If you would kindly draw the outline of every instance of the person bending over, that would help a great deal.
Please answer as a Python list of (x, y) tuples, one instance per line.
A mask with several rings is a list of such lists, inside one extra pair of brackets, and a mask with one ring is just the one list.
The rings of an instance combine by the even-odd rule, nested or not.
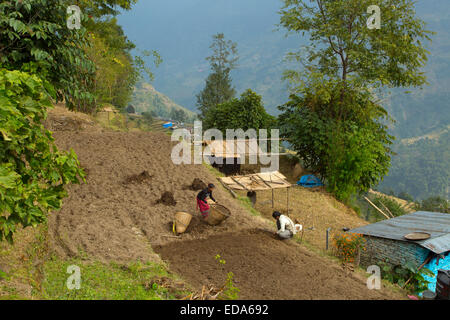
[(198, 193), (197, 198), (197, 209), (199, 209), (204, 219), (206, 219), (209, 215), (210, 210), (210, 206), (207, 201), (207, 198), (209, 198), (215, 202), (216, 204), (217, 202), (212, 195), (212, 191), (216, 188), (215, 187), (212, 183), (210, 183), (207, 188), (204, 189)]
[(274, 211), (272, 215), (275, 220), (276, 220), (277, 226), (277, 231), (276, 233), (280, 239), (291, 239), (296, 232), (296, 227), (291, 219), (277, 211)]

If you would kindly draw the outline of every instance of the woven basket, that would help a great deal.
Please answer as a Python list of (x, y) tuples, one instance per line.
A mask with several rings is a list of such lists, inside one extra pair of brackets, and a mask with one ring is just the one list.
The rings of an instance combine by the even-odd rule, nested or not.
[(222, 205), (218, 204), (213, 204), (215, 205), (211, 205), (209, 216), (204, 220), (210, 225), (214, 225), (212, 226), (218, 225), (231, 216), (231, 212), (229, 209)]
[(175, 215), (174, 227), (174, 231), (178, 234), (181, 234), (185, 232), (189, 225), (191, 221), (193, 216), (191, 214), (184, 212), (177, 212)]

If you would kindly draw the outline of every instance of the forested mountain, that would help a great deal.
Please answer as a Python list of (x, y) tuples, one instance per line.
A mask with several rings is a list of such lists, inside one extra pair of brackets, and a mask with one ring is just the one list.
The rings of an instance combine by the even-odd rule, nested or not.
[[(307, 41), (299, 35), (285, 36), (285, 30), (276, 30), (282, 1), (266, 0), (153, 0), (139, 2), (134, 9), (121, 15), (119, 21), (132, 41), (142, 48), (157, 49), (165, 61), (155, 72), (154, 86), (177, 103), (191, 110), (196, 110), (195, 96), (202, 88), (210, 70), (205, 59), (210, 53), (209, 47), (213, 34), (223, 32), (227, 38), (237, 43), (240, 58), (237, 69), (231, 74), (238, 95), (249, 87), (261, 95), (268, 112), (275, 115), (279, 113), (277, 107), (288, 100), (287, 84), (281, 80), (283, 71), (289, 67), (284, 59), (287, 52), (298, 50)], [(417, 14), (426, 21), (428, 30), (436, 32), (429, 47), (430, 55), (425, 71), (430, 85), (405, 93), (408, 89), (396, 90), (385, 99), (384, 105), (396, 121), (391, 127), (391, 133), (398, 138), (394, 148), (399, 154), (393, 158), (390, 174), (380, 186), (381, 189), (393, 188), (397, 192), (406, 191), (419, 198), (436, 193), (448, 197), (448, 183), (442, 182), (439, 188), (422, 186), (436, 184), (432, 177), (448, 177), (449, 158), (441, 149), (445, 145), (444, 136), (439, 140), (422, 140), (411, 145), (399, 144), (402, 139), (419, 137), (444, 130), (450, 123), (450, 0), (418, 0), (416, 4)], [(418, 154), (427, 160), (419, 161)]]
[(389, 174), (381, 185), (380, 190), (386, 192), (393, 190), (397, 193), (404, 191), (418, 199), (424, 199), (432, 195), (440, 195), (450, 199), (450, 189), (449, 185), (450, 177), (450, 168), (448, 159), (450, 159), (450, 130), (444, 130), (441, 134), (422, 138), (412, 143), (405, 141), (398, 143), (395, 148), (398, 155), (392, 158), (392, 166)]
[(127, 34), (140, 48), (157, 50), (165, 61), (154, 71), (155, 77), (153, 84), (157, 90), (167, 95), (178, 104), (192, 110), (196, 109), (196, 94), (203, 88), (205, 80), (209, 73), (209, 65), (205, 58), (211, 54), (209, 47), (214, 34), (223, 32), (227, 39), (237, 42), (239, 54), (238, 68), (231, 73), (238, 95), (250, 87), (263, 97), (264, 103), (269, 112), (273, 113), (277, 112), (277, 107), (288, 99), (285, 83), (280, 79), (286, 64), (282, 62), (286, 53), (297, 48), (302, 39), (285, 39), (285, 31), (275, 31), (279, 18), (277, 12), (281, 6), (281, 2), (272, 0), (217, 0), (213, 1), (199, 0), (155, 0), (153, 1), (139, 1), (131, 12), (123, 13), (119, 19)]
[(185, 116), (183, 121), (191, 121), (196, 117), (195, 113), (175, 103), (169, 98), (163, 94), (157, 91), (151, 84), (145, 82), (141, 82), (136, 85), (133, 95), (132, 104), (138, 113), (150, 112), (154, 115), (159, 116), (165, 118), (171, 118), (174, 111), (182, 112)]

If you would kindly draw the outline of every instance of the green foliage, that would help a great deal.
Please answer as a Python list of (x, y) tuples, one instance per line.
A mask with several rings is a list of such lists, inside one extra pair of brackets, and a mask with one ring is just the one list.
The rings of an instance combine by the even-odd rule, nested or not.
[(135, 46), (125, 35), (121, 26), (117, 24), (117, 18), (114, 17), (90, 22), (88, 28), (90, 32), (89, 40), (90, 44), (87, 50), (89, 57), (95, 64), (96, 68), (95, 81), (93, 90), (96, 97), (96, 101), (97, 105), (112, 104), (120, 109), (124, 109), (131, 100), (135, 84), (140, 80), (142, 75), (146, 74), (150, 79), (154, 78), (152, 72), (146, 65), (143, 59), (152, 55), (156, 66), (161, 63), (161, 59), (159, 55), (156, 51), (150, 52), (144, 50), (141, 54), (144, 56), (131, 56), (131, 50), (137, 50)]
[(151, 113), (149, 112), (143, 112), (142, 114), (143, 118), (148, 125), (151, 125), (153, 121), (153, 117)]
[[(83, 11), (84, 11), (89, 15), (98, 18), (105, 16), (117, 15), (120, 13), (119, 8), (125, 10), (130, 10), (132, 6), (137, 3), (137, 0), (78, 0), (77, 3)], [(71, 4), (70, 0), (65, 1)]]
[[(300, 52), (289, 54), (291, 60), (299, 62), (304, 66), (303, 71), (287, 70), (285, 76), (299, 96), (292, 96), (290, 102), (279, 108), (285, 113), (279, 118), (285, 129), (284, 135), (310, 168), (326, 179), (328, 190), (335, 194), (338, 199), (348, 200), (353, 193), (366, 191), (381, 180), (388, 172), (393, 137), (388, 134), (383, 119), (389, 117), (377, 100), (374, 89), (384, 87), (420, 86), (426, 82), (422, 70), (428, 54), (421, 41), (429, 38), (430, 32), (424, 30), (424, 22), (415, 17), (414, 4), (406, 0), (336, 0), (284, 0), (284, 7), (281, 12), (281, 25), (289, 31), (308, 33), (311, 44)], [(375, 4), (379, 6), (383, 14), (381, 30), (372, 30), (367, 27), (367, 7)]]
[(235, 300), (239, 299), (239, 297), (240, 289), (235, 286), (233, 282), (234, 275), (232, 271), (227, 274), (227, 281), (226, 279), (225, 289), (222, 294), (221, 298), (228, 300)]
[(226, 261), (222, 258), (220, 254), (217, 254), (215, 257), (215, 259), (219, 264), (224, 265), (226, 264)]
[(59, 0), (19, 0), (14, 1), (3, 1), (0, 5), (0, 63), (6, 69), (28, 71), (38, 74), (49, 81), (56, 88), (56, 96), (60, 101), (64, 100), (69, 108), (85, 111), (89, 110), (94, 98), (90, 89), (93, 83), (94, 73), (94, 64), (88, 59), (85, 49), (88, 45), (87, 30), (84, 25), (88, 20), (87, 15), (82, 15), (82, 27), (78, 30), (70, 30), (67, 26), (67, 1)]
[[(401, 87), (408, 86), (419, 86), (425, 84), (425, 77), (421, 70), (427, 59), (427, 52), (423, 43), (423, 39), (430, 40), (431, 32), (424, 30), (425, 23), (417, 17), (413, 1), (407, 0), (317, 0), (310, 1), (299, 0), (284, 0), (284, 6), (281, 12), (281, 25), (290, 31), (307, 33), (312, 45), (297, 53), (291, 53), (290, 57), (296, 61), (302, 61), (307, 73), (319, 73), (332, 78), (340, 78), (344, 80), (351, 78), (364, 86), (369, 84), (381, 86)], [(367, 13), (367, 8), (372, 5), (378, 5), (382, 13), (381, 29), (375, 30), (367, 28), (367, 21), (371, 15)], [(302, 80), (294, 70), (286, 73), (287, 78), (296, 81)], [(306, 51), (306, 55), (302, 55), (302, 51)]]
[(282, 131), (282, 136), (286, 138), (303, 162), (306, 167), (326, 179), (328, 190), (336, 195), (337, 199), (346, 200), (354, 193), (366, 191), (372, 186), (377, 184), (388, 171), (391, 152), (389, 148), (392, 138), (387, 132), (387, 126), (382, 123), (386, 113), (383, 108), (371, 101), (370, 91), (362, 88), (345, 88), (345, 95), (340, 81), (317, 82), (311, 82), (311, 87), (304, 87), (299, 95), (292, 95), (290, 102), (278, 108), (283, 112), (279, 117)]
[[(384, 206), (388, 208), (391, 213), (395, 216), (400, 216), (406, 214), (406, 212), (398, 202), (387, 197), (383, 196), (379, 197), (376, 197), (373, 201), (374, 204), (378, 207), (384, 211)], [(376, 214), (378, 214), (375, 209), (372, 211)]]
[(414, 200), (413, 196), (412, 196), (406, 192), (403, 191), (399, 193), (397, 197), (404, 200), (411, 202), (414, 202)]
[[(407, 286), (405, 288), (416, 294), (418, 294), (428, 289), (429, 282), (424, 277), (424, 275), (433, 276), (435, 275), (429, 269), (425, 268), (418, 270), (412, 264), (408, 262), (404, 265), (400, 266), (392, 266), (388, 260), (379, 262), (382, 272), (383, 278), (387, 280), (392, 283), (397, 284), (401, 287)], [(409, 280), (408, 284), (405, 283)]]
[[(65, 101), (67, 108), (89, 113), (95, 111), (97, 105), (109, 103), (123, 109), (130, 100), (134, 85), (144, 72), (151, 78), (153, 75), (141, 56), (132, 57), (130, 52), (136, 46), (129, 41), (113, 16), (118, 13), (117, 8), (128, 10), (136, 0), (117, 0), (99, 1), (83, 0), (77, 2), (81, 9), (81, 28), (72, 30), (67, 27), (67, 6), (74, 4), (67, 0), (41, 0), (37, 1), (21, 0), (1, 2), (0, 7), (0, 62), (6, 69), (29, 71), (46, 79), (55, 87), (58, 101)], [(157, 53), (143, 51), (143, 57), (153, 54), (156, 66), (162, 61)], [(105, 14), (107, 18), (102, 19)]]
[(134, 71), (132, 58), (130, 54), (130, 50), (134, 49), (134, 45), (126, 39), (121, 28), (117, 23), (116, 18), (112, 18), (96, 22), (91, 22), (93, 31), (89, 37), (90, 45), (87, 49), (89, 59), (95, 63), (96, 68), (95, 81), (93, 89), (96, 99), (97, 105), (112, 104), (120, 108), (124, 108), (130, 100), (135, 80), (132, 75)]
[[(227, 274), (227, 278), (224, 285), (223, 290), (220, 296), (220, 299), (231, 300), (235, 300), (239, 299), (239, 297), (240, 289), (234, 286), (233, 280), (234, 276), (234, 272), (228, 272)], [(223, 257), (219, 254), (215, 255), (215, 259), (219, 264), (222, 268), (226, 265), (226, 260), (222, 258)]]
[(450, 190), (448, 187), (448, 181), (450, 181), (450, 131), (446, 131), (434, 139), (426, 138), (421, 139), (412, 143), (403, 142), (395, 146), (395, 151), (398, 155), (392, 158), (392, 167), (388, 175), (380, 186), (381, 189), (388, 189), (403, 190), (410, 194), (417, 199), (424, 199), (433, 196), (439, 196), (449, 199), (450, 195)]
[(261, 96), (249, 89), (240, 95), (240, 99), (235, 98), (211, 108), (206, 115), (203, 121), (203, 129), (215, 128), (225, 133), (227, 129), (242, 129), (245, 131), (249, 129), (254, 129), (258, 132), (259, 129), (269, 129), (274, 127), (275, 123), (275, 118), (266, 112), (263, 105)]
[(0, 69), (0, 187), (0, 240), (6, 239), (11, 242), (17, 226), (34, 226), (45, 221), (48, 212), (59, 209), (66, 194), (63, 186), (69, 183), (78, 183), (84, 176), (74, 152), (67, 153), (58, 151), (54, 144), (51, 133), (43, 127), (42, 122), (46, 117), (48, 108), (52, 106), (50, 99), (55, 93), (51, 85), (35, 76), (23, 72)]
[(449, 201), (441, 197), (437, 196), (432, 196), (420, 202), (417, 209), (420, 210), (424, 211), (439, 212), (446, 213), (450, 213)]
[(173, 120), (177, 121), (184, 122), (187, 120), (188, 120), (188, 116), (186, 112), (182, 109), (175, 109), (175, 108), (171, 110), (169, 117)]
[(213, 36), (213, 42), (210, 47), (213, 51), (213, 55), (205, 59), (210, 62), (212, 72), (206, 80), (205, 87), (197, 96), (197, 105), (200, 111), (200, 118), (203, 119), (207, 116), (209, 111), (218, 105), (227, 101), (233, 98), (235, 94), (235, 90), (232, 86), (230, 73), (236, 66), (237, 58), (237, 45), (230, 40), (225, 40), (224, 34), (220, 33)]
[[(62, 261), (54, 256), (44, 264), (44, 270), (45, 278), (42, 284), (43, 290), (43, 298), (57, 300), (160, 300), (175, 299), (174, 293), (152, 281), (152, 279), (170, 276), (163, 266), (152, 263), (135, 263), (128, 266), (121, 266), (114, 263), (106, 264), (98, 262), (87, 263), (79, 260)], [(80, 267), (81, 281), (79, 290), (69, 290), (66, 285), (66, 281), (70, 275), (66, 271), (69, 265), (76, 265)], [(180, 296), (185, 293), (179, 292)]]

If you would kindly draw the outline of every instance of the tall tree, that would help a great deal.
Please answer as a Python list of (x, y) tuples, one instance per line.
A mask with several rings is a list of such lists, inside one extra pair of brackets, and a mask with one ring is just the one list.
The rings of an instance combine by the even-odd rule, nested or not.
[[(286, 77), (291, 81), (303, 83), (305, 76), (316, 73), (331, 78), (340, 78), (343, 82), (356, 81), (364, 85), (399, 87), (420, 86), (425, 83), (426, 78), (421, 69), (427, 60), (427, 52), (423, 43), (424, 39), (430, 40), (431, 32), (424, 29), (426, 23), (415, 16), (414, 0), (284, 0), (284, 6), (281, 11), (281, 25), (291, 32), (308, 33), (311, 45), (303, 48), (298, 52), (289, 53), (289, 57), (301, 62), (304, 67), (303, 72), (292, 70), (286, 72)], [(380, 9), (380, 29), (370, 27), (372, 13), (367, 12), (375, 5)]]
[[(348, 199), (353, 193), (366, 190), (377, 183), (387, 174), (390, 164), (392, 137), (387, 132), (387, 127), (384, 122), (388, 115), (375, 94), (385, 87), (406, 87), (423, 85), (426, 79), (421, 70), (427, 59), (427, 52), (422, 43), (423, 39), (429, 39), (430, 32), (424, 29), (424, 22), (415, 16), (413, 0), (284, 0), (284, 6), (281, 12), (281, 25), (291, 32), (309, 33), (310, 45), (297, 52), (290, 53), (288, 57), (304, 65), (302, 70), (287, 70), (284, 77), (289, 80), (294, 93), (288, 103), (280, 108), (284, 113), (279, 117), (283, 125), (283, 133), (308, 166), (326, 179), (329, 190), (342, 200)], [(374, 5), (378, 6), (381, 20), (380, 29), (373, 28), (372, 11)]]
[(65, 100), (68, 106), (82, 109), (93, 100), (93, 96), (89, 89), (92, 85), (95, 68), (93, 63), (89, 60), (84, 49), (88, 45), (87, 30), (83, 24), (89, 18), (81, 14), (81, 29), (69, 29), (67, 25), (67, 2), (60, 0), (46, 0), (38, 1), (24, 0), (22, 1), (3, 1), (0, 5), (0, 64), (10, 70), (22, 70), (32, 72), (49, 81), (56, 88), (58, 100)]
[(232, 84), (230, 73), (237, 65), (236, 65), (238, 58), (237, 53), (237, 44), (230, 40), (226, 40), (223, 33), (220, 33), (213, 36), (213, 42), (210, 47), (214, 53), (205, 59), (210, 62), (211, 72), (206, 81), (204, 89), (197, 95), (197, 105), (200, 111), (200, 118), (204, 119), (209, 111), (216, 106), (231, 99), (235, 96), (235, 90)]
[(208, 112), (203, 122), (204, 129), (215, 128), (222, 131), (225, 135), (227, 129), (242, 129), (246, 131), (249, 129), (254, 129), (258, 132), (259, 129), (269, 129), (274, 127), (275, 123), (275, 118), (267, 113), (262, 102), (262, 97), (248, 88), (239, 98), (235, 98), (221, 104), (220, 104)]

